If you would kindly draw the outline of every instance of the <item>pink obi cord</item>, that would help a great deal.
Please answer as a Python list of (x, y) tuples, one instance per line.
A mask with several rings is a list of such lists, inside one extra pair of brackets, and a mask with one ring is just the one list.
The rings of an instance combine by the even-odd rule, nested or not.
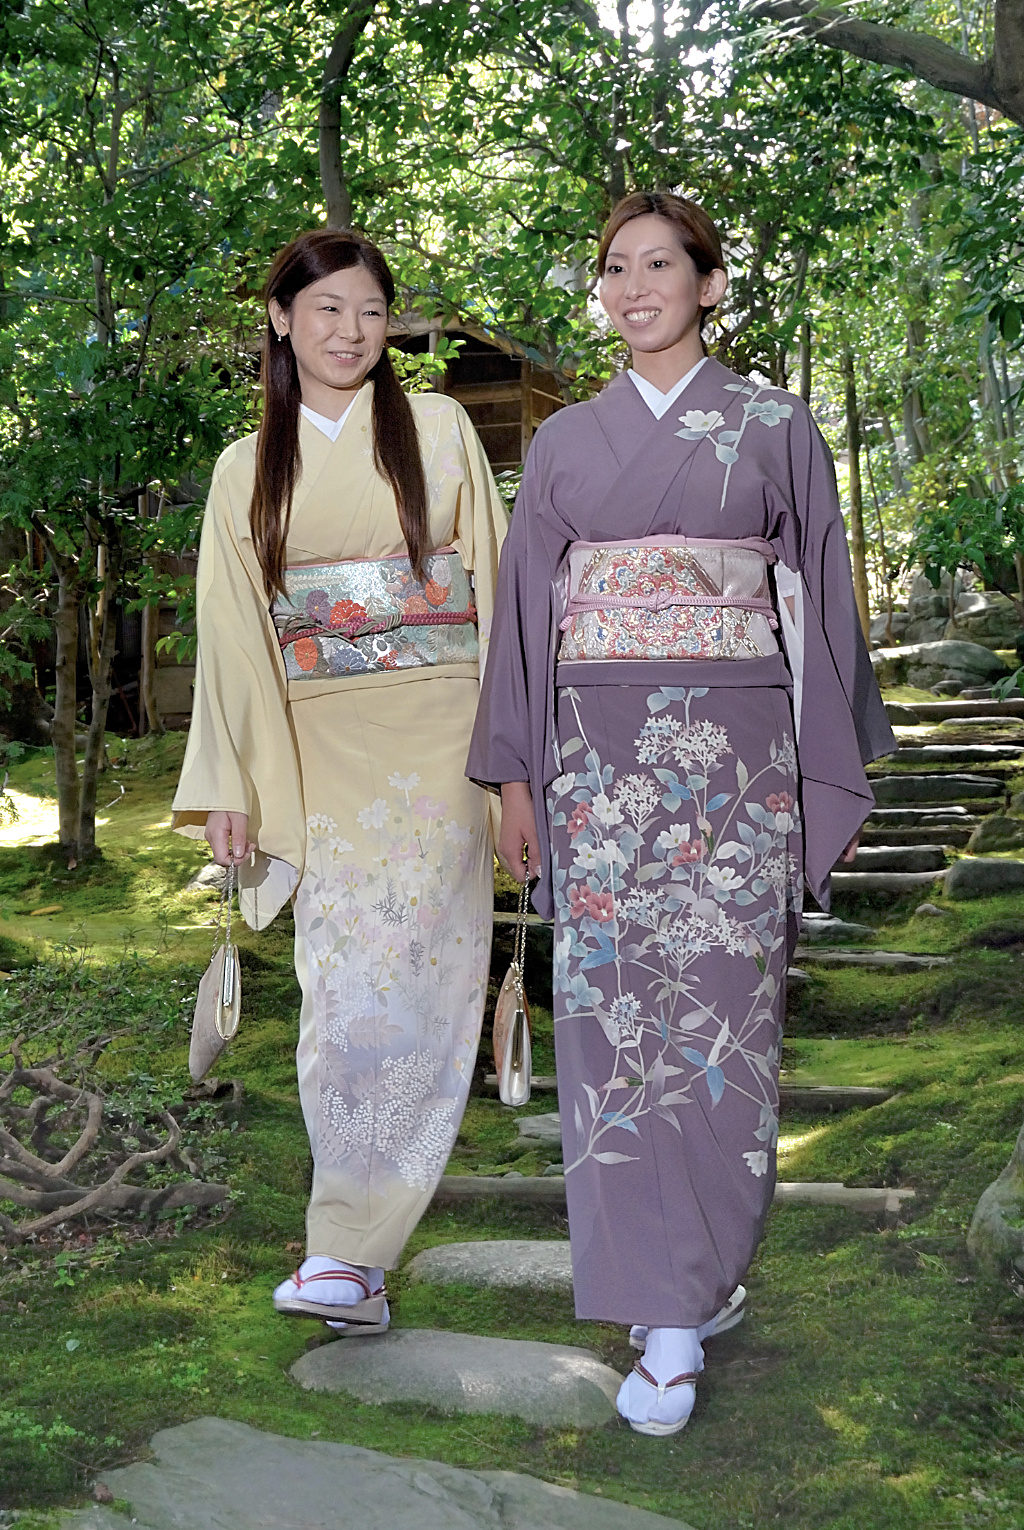
[[(779, 626), (771, 598), (758, 596), (697, 595), (680, 590), (674, 573), (652, 576), (648, 570), (647, 577), (659, 585), (650, 594), (628, 596), (609, 593), (571, 594), (568, 598), (565, 616), (559, 625), (563, 632), (571, 627), (576, 616), (588, 612), (632, 609), (658, 612), (679, 606), (712, 608), (716, 607), (762, 613), (773, 629)], [(776, 561), (774, 552), (769, 543), (759, 538), (725, 540), (659, 536), (619, 542), (594, 543), (574, 542), (568, 552), (613, 551), (620, 549), (661, 548), (740, 549), (758, 552), (768, 564)]]

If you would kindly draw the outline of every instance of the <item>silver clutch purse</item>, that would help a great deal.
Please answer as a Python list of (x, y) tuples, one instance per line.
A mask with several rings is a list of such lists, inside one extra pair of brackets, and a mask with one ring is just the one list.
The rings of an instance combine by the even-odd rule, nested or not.
[(513, 958), (498, 995), (493, 1025), (493, 1047), (500, 1102), (508, 1106), (520, 1107), (530, 1100), (532, 1063), (529, 1012), (523, 984), (528, 886), (528, 878), (521, 886)]
[[(237, 947), (231, 940), (232, 907), (236, 877), (235, 868), (231, 866), (222, 891), (211, 961), (199, 985), (190, 1040), (189, 1069), (192, 1080), (197, 1083), (204, 1078), (236, 1033), (239, 1025), (241, 994), (241, 978)], [(227, 907), (225, 937), (220, 939)]]

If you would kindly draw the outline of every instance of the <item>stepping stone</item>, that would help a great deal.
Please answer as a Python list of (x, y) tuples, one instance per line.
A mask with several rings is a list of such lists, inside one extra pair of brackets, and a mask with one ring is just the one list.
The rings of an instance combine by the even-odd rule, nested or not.
[(956, 802), (963, 800), (1002, 798), (1004, 794), (1004, 782), (977, 775), (947, 773), (931, 775), (886, 775), (874, 777), (870, 783), (876, 801), (879, 805), (922, 802)]
[[(545, 1205), (564, 1210), (566, 1202), (564, 1177), (500, 1177), (443, 1175), (431, 1204), (465, 1203), (492, 1198), (530, 1205)], [(900, 1203), (890, 1197), (913, 1197), (914, 1191), (867, 1188), (848, 1188), (841, 1184), (810, 1182), (793, 1183), (777, 1182), (774, 1198), (776, 1204), (836, 1205), (869, 1213), (892, 1212)], [(376, 1342), (347, 1340), (346, 1348), (357, 1342)]]
[(1013, 699), (997, 702), (990, 698), (979, 700), (964, 700), (956, 699), (928, 702), (914, 702), (913, 709), (922, 722), (930, 721), (963, 720), (976, 717), (997, 717), (1002, 721), (1009, 717), (1024, 718), (1024, 699)]
[(870, 1108), (884, 1103), (894, 1096), (895, 1091), (886, 1088), (863, 1086), (800, 1085), (781, 1083), (779, 1089), (780, 1109), (805, 1112), (832, 1113), (858, 1108)]
[(852, 867), (839, 865), (837, 869), (842, 870), (884, 872), (915, 872), (936, 871), (944, 869), (946, 862), (942, 847), (920, 846), (872, 846), (859, 847)]
[(829, 940), (837, 940), (870, 939), (875, 933), (871, 927), (861, 924), (847, 922), (829, 915), (808, 913), (804, 912), (801, 919), (800, 938), (803, 943), (815, 944)]
[(957, 860), (945, 875), (945, 895), (952, 900), (961, 901), (1007, 893), (1024, 891), (1024, 862), (1009, 859), (976, 857)]
[(977, 819), (962, 805), (951, 805), (943, 808), (931, 807), (877, 807), (871, 811), (866, 822), (866, 827), (888, 827), (897, 828), (957, 826), (963, 823), (973, 824)]
[(521, 1139), (561, 1148), (561, 1132), (559, 1114), (555, 1112), (518, 1117), (516, 1123)]
[[(512, 1472), (472, 1471), (425, 1459), (393, 1457), (371, 1450), (329, 1441), (306, 1441), (260, 1432), (244, 1424), (223, 1419), (203, 1418), (156, 1434), (150, 1444), (156, 1460), (105, 1472), (102, 1479), (118, 1498), (131, 1503), (131, 1519), (140, 1530), (339, 1530), (340, 1525), (359, 1530), (693, 1530), (679, 1521)], [(59, 1530), (131, 1530), (127, 1517), (96, 1506), (63, 1514)], [(340, 1341), (328, 1349), (378, 1341)]]
[(623, 1378), (589, 1350), (534, 1341), (500, 1339), (429, 1329), (393, 1329), (381, 1337), (332, 1342), (304, 1354), (291, 1368), (291, 1374), (306, 1389), (345, 1393), (370, 1404), (410, 1402), (431, 1407), (444, 1414), (495, 1414), (515, 1416), (539, 1427), (597, 1427), (615, 1416), (615, 1397)]
[(968, 841), (968, 850), (973, 854), (995, 851), (1016, 849), (1024, 847), (1024, 820), (1013, 818), (1000, 814), (996, 814), (988, 817), (974, 829)]
[(901, 895), (934, 883), (945, 874), (941, 871), (911, 872), (833, 872), (831, 874), (831, 886), (833, 894), (846, 893), (865, 893)]
[(959, 826), (950, 825), (943, 827), (919, 827), (902, 829), (866, 824), (862, 830), (861, 847), (865, 848), (889, 846), (893, 847), (923, 845), (931, 845), (947, 848), (962, 848), (966, 846), (977, 820), (969, 819)]
[(899, 726), (906, 727), (920, 725), (921, 719), (916, 709), (901, 703), (886, 701), (884, 705), (887, 718), (893, 727)]
[(813, 964), (829, 966), (849, 966), (875, 970), (922, 970), (949, 965), (950, 958), (936, 955), (874, 950), (870, 951), (826, 950), (819, 949), (812, 951), (797, 951), (802, 959)]
[(888, 757), (898, 763), (917, 764), (958, 764), (987, 763), (1019, 760), (1024, 753), (1024, 747), (1012, 744), (979, 744), (931, 744), (916, 746), (901, 746), (896, 755)]
[(414, 1257), (406, 1267), (405, 1275), (415, 1283), (458, 1284), (481, 1288), (520, 1289), (537, 1289), (571, 1294), (573, 1289), (570, 1246), (567, 1240), (482, 1240), (475, 1242), (442, 1244), (424, 1251)]

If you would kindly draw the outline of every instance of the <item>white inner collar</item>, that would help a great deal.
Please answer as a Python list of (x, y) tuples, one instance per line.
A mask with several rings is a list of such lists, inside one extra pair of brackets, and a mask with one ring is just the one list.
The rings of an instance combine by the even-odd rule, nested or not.
[(669, 391), (664, 393), (630, 367), (628, 374), (646, 404), (658, 420), (662, 417), (697, 374), (708, 358), (703, 356)]
[(337, 440), (344, 424), (353, 407), (356, 400), (357, 394), (336, 421), (315, 412), (304, 404), (300, 405), (302, 415), (316, 428), (333, 442)]

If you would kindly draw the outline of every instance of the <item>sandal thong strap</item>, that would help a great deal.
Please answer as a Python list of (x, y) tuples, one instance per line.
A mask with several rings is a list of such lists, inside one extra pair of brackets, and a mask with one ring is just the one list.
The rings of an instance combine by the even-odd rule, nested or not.
[(361, 1288), (364, 1298), (368, 1299), (383, 1293), (384, 1287), (374, 1293), (365, 1278), (353, 1271), (339, 1269), (319, 1272), (303, 1278), (297, 1268), (292, 1277), (294, 1283), (300, 1292), (304, 1286), (320, 1281), (346, 1281), (356, 1284)]
[(695, 1385), (699, 1377), (699, 1373), (695, 1372), (681, 1373), (668, 1381), (660, 1382), (643, 1364), (639, 1358), (634, 1364), (633, 1369), (642, 1379), (658, 1391), (659, 1402), (668, 1390), (687, 1384)]

